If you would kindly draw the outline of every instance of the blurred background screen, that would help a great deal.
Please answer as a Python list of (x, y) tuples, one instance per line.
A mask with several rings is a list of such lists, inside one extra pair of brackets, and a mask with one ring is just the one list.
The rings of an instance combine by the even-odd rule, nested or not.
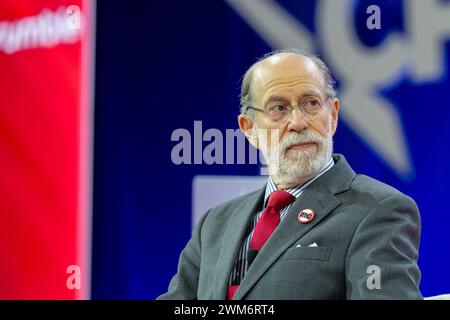
[[(69, 290), (67, 284), (68, 277), (75, 272), (73, 265), (89, 272), (88, 237), (90, 226), (88, 213), (89, 177), (87, 162), (89, 158), (89, 96), (91, 82), (88, 75), (93, 66), (91, 64), (92, 54), (84, 51), (89, 50), (89, 5), (79, 1), (37, 0), (29, 1), (1, 0), (0, 5), (0, 281), (0, 299), (50, 298), (59, 299), (87, 298), (88, 282), (78, 283), (79, 289)], [(86, 19), (81, 29), (82, 13)]]

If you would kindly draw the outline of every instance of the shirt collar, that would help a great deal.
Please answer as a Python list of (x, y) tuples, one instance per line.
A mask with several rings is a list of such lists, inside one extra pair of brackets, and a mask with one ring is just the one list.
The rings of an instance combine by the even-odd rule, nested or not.
[[(302, 185), (301, 186), (297, 186), (292, 188), (284, 189), (284, 191), (288, 192), (296, 198), (298, 198), (306, 187), (308, 186), (314, 181), (326, 172), (333, 167), (334, 163), (333, 159), (331, 156), (330, 159), (325, 163), (314, 177)], [(266, 187), (264, 199), (264, 208), (266, 205), (267, 199), (268, 199), (271, 193), (277, 190), (278, 190), (277, 187), (269, 175), (268, 181), (266, 185)]]

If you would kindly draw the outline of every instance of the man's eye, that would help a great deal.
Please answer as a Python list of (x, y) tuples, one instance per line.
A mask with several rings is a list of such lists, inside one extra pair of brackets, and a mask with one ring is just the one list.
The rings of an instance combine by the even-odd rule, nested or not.
[(278, 112), (278, 113), (282, 112), (286, 112), (288, 109), (288, 107), (284, 105), (273, 105), (275, 106), (271, 106), (269, 109), (270, 112)]
[(311, 110), (315, 110), (320, 108), (321, 105), (319, 101), (315, 99), (310, 99), (306, 101), (304, 105), (307, 109)]

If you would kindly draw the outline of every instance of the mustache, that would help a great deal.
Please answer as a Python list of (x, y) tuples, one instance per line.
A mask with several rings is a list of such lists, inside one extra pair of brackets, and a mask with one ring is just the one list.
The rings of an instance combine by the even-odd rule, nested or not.
[(300, 133), (290, 132), (286, 133), (284, 138), (280, 141), (280, 151), (285, 151), (289, 148), (293, 146), (298, 144), (309, 143), (315, 143), (320, 146), (323, 142), (323, 137), (319, 134), (313, 131), (303, 131)]

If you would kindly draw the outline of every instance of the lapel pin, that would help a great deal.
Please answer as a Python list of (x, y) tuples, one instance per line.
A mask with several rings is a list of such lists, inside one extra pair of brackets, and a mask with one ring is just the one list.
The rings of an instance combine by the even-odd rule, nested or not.
[(310, 222), (314, 219), (315, 215), (315, 213), (313, 210), (309, 209), (304, 209), (299, 212), (298, 217), (297, 217), (299, 222), (303, 224), (306, 224)]

